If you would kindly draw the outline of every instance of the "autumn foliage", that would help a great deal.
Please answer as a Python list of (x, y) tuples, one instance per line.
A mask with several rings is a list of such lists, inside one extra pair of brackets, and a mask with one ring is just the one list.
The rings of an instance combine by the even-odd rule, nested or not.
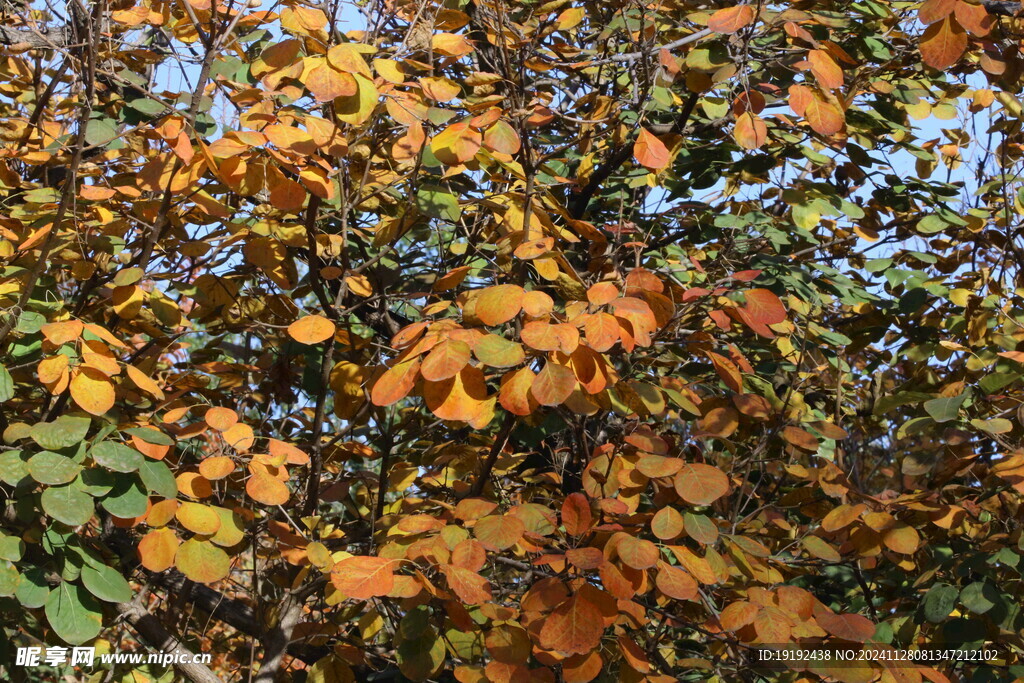
[[(365, 3), (75, 0), (66, 4), (0, 4), (0, 487), (5, 503), (0, 528), (0, 671), (18, 680), (217, 681), (692, 681), (995, 682), (1023, 677), (1024, 358), (1022, 20), (1015, 2), (947, 0), (777, 4), (371, 0)], [(28, 668), (11, 665), (16, 647), (39, 646), (213, 654), (211, 664)], [(870, 651), (856, 666), (825, 659), (764, 663), (764, 648)], [(981, 658), (904, 661), (886, 655), (932, 648), (991, 653)]]

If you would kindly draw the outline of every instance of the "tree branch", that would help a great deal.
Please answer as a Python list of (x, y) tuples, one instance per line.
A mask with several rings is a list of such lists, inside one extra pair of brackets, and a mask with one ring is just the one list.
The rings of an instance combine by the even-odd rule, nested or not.
[(155, 616), (141, 605), (134, 602), (117, 603), (116, 608), (126, 623), (132, 626), (144, 641), (164, 654), (173, 658), (174, 666), (181, 674), (194, 683), (221, 683), (221, 679), (214, 674), (207, 666), (193, 661), (195, 655), (181, 644), (179, 640), (170, 634)]

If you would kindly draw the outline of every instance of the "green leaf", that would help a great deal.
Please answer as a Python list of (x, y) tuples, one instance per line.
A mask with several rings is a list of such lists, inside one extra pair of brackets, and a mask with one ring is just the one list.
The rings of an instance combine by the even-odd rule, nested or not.
[(924, 217), (919, 220), (917, 224), (917, 231), (925, 234), (932, 234), (941, 232), (950, 226), (947, 222), (937, 215), (932, 214)]
[(164, 462), (145, 459), (139, 469), (139, 474), (143, 482), (149, 491), (164, 498), (171, 499), (176, 498), (178, 493), (177, 484), (173, 474)]
[(41, 498), (41, 504), (44, 511), (51, 517), (72, 527), (82, 525), (89, 521), (95, 510), (92, 498), (73, 483), (64, 486), (50, 487), (43, 491)]
[(115, 485), (108, 495), (102, 500), (101, 505), (114, 516), (126, 519), (137, 517), (145, 513), (147, 509), (148, 495), (141, 481), (136, 476), (118, 476)]
[(147, 443), (158, 445), (173, 446), (176, 442), (168, 435), (155, 429), (141, 428), (131, 428), (123, 431), (129, 435), (134, 436)]
[(329, 654), (316, 662), (309, 670), (306, 679), (306, 683), (346, 683), (355, 680), (352, 670), (347, 663), (335, 654)]
[(34, 334), (40, 331), (42, 325), (46, 323), (46, 317), (40, 313), (33, 311), (23, 311), (18, 317), (16, 330), (24, 334)]
[(956, 603), (959, 593), (956, 587), (946, 584), (935, 584), (925, 596), (922, 605), (924, 617), (931, 623), (941, 623), (950, 615)]
[(960, 601), (971, 611), (977, 614), (984, 614), (990, 610), (1002, 601), (999, 591), (992, 584), (985, 582), (979, 581), (970, 584), (964, 588), (960, 595)]
[(95, 567), (91, 566), (84, 566), (81, 572), (81, 580), (90, 593), (100, 599), (109, 602), (126, 602), (130, 600), (133, 594), (130, 585), (119, 572), (108, 566)]
[(165, 112), (169, 109), (167, 104), (145, 97), (139, 97), (128, 102), (128, 106), (140, 114), (148, 116), (156, 116)]
[(29, 474), (27, 463), (29, 459), (29, 454), (19, 450), (13, 450), (0, 453), (0, 480), (9, 485), (14, 486), (18, 485), (21, 481), (31, 481)]
[(29, 435), (38, 445), (47, 450), (57, 450), (77, 445), (85, 439), (91, 423), (90, 418), (69, 416), (62, 416), (50, 423), (38, 423), (32, 426)]
[(98, 118), (90, 119), (86, 131), (85, 140), (90, 145), (103, 145), (118, 138), (117, 124), (113, 119), (105, 118)]
[(420, 212), (430, 217), (456, 222), (461, 216), (461, 209), (456, 196), (436, 186), (423, 186), (416, 193), (416, 205)]
[(1013, 428), (1013, 422), (1004, 418), (993, 418), (988, 420), (974, 419), (970, 421), (972, 426), (992, 434), (1001, 434), (1010, 432)]
[(31, 609), (42, 607), (45, 603), (50, 593), (50, 588), (46, 580), (44, 569), (33, 567), (22, 573), (22, 579), (15, 592), (15, 596), (23, 607)]
[(137, 471), (142, 466), (143, 456), (139, 452), (123, 444), (110, 441), (105, 441), (93, 447), (90, 453), (95, 462), (117, 472), (128, 473)]
[(8, 561), (4, 561), (0, 563), (0, 597), (14, 596), (22, 580), (22, 578), (14, 564)]
[(6, 367), (0, 364), (0, 402), (5, 402), (11, 400), (14, 396), (14, 386), (13, 379)]
[(924, 407), (929, 416), (938, 423), (948, 422), (958, 418), (960, 408), (966, 398), (966, 394), (960, 394), (959, 396), (933, 399), (925, 402)]
[(48, 451), (43, 451), (32, 456), (28, 463), (28, 471), (31, 477), (37, 482), (50, 485), (58, 485), (68, 483), (77, 477), (82, 467), (72, 459), (62, 455)]
[(21, 560), (24, 551), (25, 545), (20, 537), (0, 533), (0, 559), (15, 562)]
[(95, 468), (92, 468), (82, 471), (76, 484), (80, 489), (89, 495), (95, 497), (101, 497), (109, 493), (113, 488), (115, 481), (113, 473), (103, 469)]
[(61, 639), (72, 645), (79, 645), (93, 638), (100, 632), (102, 625), (102, 615), (100, 603), (81, 586), (65, 582), (52, 591), (46, 601), (44, 611), (50, 626)]

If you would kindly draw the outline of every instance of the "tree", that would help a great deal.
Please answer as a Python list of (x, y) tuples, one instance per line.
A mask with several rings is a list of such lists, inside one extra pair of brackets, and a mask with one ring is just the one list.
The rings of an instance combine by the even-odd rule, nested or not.
[[(556, 681), (675, 680), (1005, 681), (1021, 675), (1024, 344), (1021, 22), (1016, 3), (928, 0), (919, 6), (878, 0), (790, 5), (492, 0), (246, 3), (217, 1), (73, 2), (66, 5), (7, 3), (0, 33), (0, 413), (3, 508), (0, 567), (6, 654), (36, 643), (212, 655), (212, 662), (175, 661), (172, 675), (191, 681), (360, 680)], [(932, 648), (993, 651), (984, 657), (894, 661), (896, 652)], [(818, 658), (765, 663), (767, 645), (804, 647)], [(172, 670), (149, 665), (95, 675), (166, 677)], [(863, 648), (871, 655), (854, 665), (822, 654)], [(8, 676), (46, 677), (47, 671), (7, 665)]]

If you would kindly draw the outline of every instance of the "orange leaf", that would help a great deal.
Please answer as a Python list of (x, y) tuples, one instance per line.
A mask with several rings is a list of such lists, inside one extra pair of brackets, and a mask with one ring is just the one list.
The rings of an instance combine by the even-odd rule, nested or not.
[(445, 380), (455, 376), (469, 363), (471, 355), (471, 348), (466, 342), (450, 339), (445, 339), (432, 349), (422, 362), (420, 369), (421, 375), (428, 381), (437, 382)]
[(649, 541), (625, 534), (619, 537), (615, 548), (619, 557), (625, 565), (634, 569), (641, 570), (653, 567), (659, 562), (660, 552), (657, 546)]
[(465, 568), (449, 564), (441, 566), (441, 570), (444, 574), (452, 591), (457, 595), (462, 602), (468, 605), (483, 603), (492, 599), (490, 584), (486, 579), (475, 572)]
[(723, 628), (730, 631), (736, 631), (752, 623), (760, 610), (759, 606), (753, 603), (741, 600), (731, 603), (722, 610), (719, 616), (719, 620)]
[(246, 491), (250, 498), (260, 503), (273, 506), (286, 504), (290, 496), (287, 486), (281, 481), (265, 473), (261, 470), (255, 470), (246, 483)]
[(337, 70), (327, 63), (323, 63), (309, 71), (305, 80), (306, 87), (318, 102), (328, 102), (336, 98), (356, 95), (358, 91), (358, 83), (351, 74)]
[(471, 422), (483, 412), (488, 398), (483, 372), (478, 368), (467, 365), (455, 375), (443, 381), (438, 382), (424, 381), (423, 394), (428, 409), (437, 417), (445, 420)]
[(816, 49), (808, 52), (808, 60), (810, 64), (810, 69), (812, 73), (823, 87), (830, 90), (840, 88), (843, 84), (844, 80), (842, 70), (826, 50)]
[(483, 145), (492, 151), (505, 154), (514, 154), (518, 152), (521, 146), (521, 141), (519, 135), (511, 125), (502, 120), (498, 120), (484, 131)]
[(670, 152), (660, 139), (645, 129), (641, 128), (633, 149), (634, 158), (643, 166), (653, 170), (660, 170), (668, 166), (670, 159)]
[(454, 81), (446, 77), (426, 77), (419, 80), (419, 84), (425, 94), (432, 99), (443, 102), (453, 99), (460, 93), (462, 89), (460, 85)]
[(653, 478), (667, 477), (675, 474), (682, 468), (683, 462), (680, 458), (659, 456), (657, 455), (644, 455), (636, 464), (637, 470), (646, 477)]
[[(717, 373), (724, 383), (732, 390), (736, 392), (742, 392), (742, 376), (738, 368), (727, 358), (715, 352), (708, 351), (706, 354), (711, 361)], [(729, 411), (730, 421), (735, 420), (734, 411)], [(725, 433), (719, 430), (719, 434)]]
[(734, 33), (751, 23), (754, 19), (754, 10), (752, 6), (748, 5), (737, 5), (737, 6), (721, 9), (712, 14), (708, 22), (708, 28), (717, 33), (727, 34)]
[(538, 290), (533, 290), (525, 294), (522, 303), (523, 310), (526, 315), (533, 317), (541, 317), (550, 314), (554, 308), (554, 302), (548, 294)]
[(746, 303), (744, 307), (739, 310), (740, 316), (747, 325), (757, 334), (768, 338), (774, 338), (774, 333), (766, 326), (779, 323), (786, 319), (786, 310), (780, 299), (773, 293), (766, 289), (752, 289), (745, 293)]
[(782, 435), (785, 441), (798, 448), (808, 451), (814, 452), (818, 450), (819, 444), (816, 438), (808, 432), (795, 426), (786, 426), (783, 430)]
[(534, 379), (531, 387), (530, 392), (540, 405), (551, 406), (560, 405), (571, 395), (577, 384), (576, 376), (568, 367), (548, 361)]
[(538, 405), (531, 392), (532, 386), (535, 380), (535, 375), (529, 367), (525, 367), (507, 374), (502, 377), (498, 400), (501, 406), (513, 414), (521, 416), (530, 415)]
[(747, 111), (737, 117), (734, 129), (734, 137), (737, 143), (742, 147), (749, 150), (757, 149), (763, 146), (767, 140), (767, 127), (763, 119), (751, 112)]
[(953, 12), (956, 5), (959, 4), (959, 0), (927, 0), (921, 4), (918, 13), (918, 19), (922, 24), (927, 25), (940, 21)]
[(607, 351), (620, 339), (620, 327), (615, 317), (607, 313), (599, 312), (588, 316), (584, 324), (584, 330), (587, 343), (592, 350), (599, 352)]
[(135, 385), (140, 389), (161, 400), (164, 398), (164, 394), (156, 382), (143, 372), (131, 364), (125, 366), (126, 371), (128, 376)]
[(592, 286), (587, 291), (587, 297), (589, 302), (596, 306), (604, 305), (619, 297), (619, 289), (613, 282), (599, 282)]
[(760, 611), (754, 619), (753, 624), (755, 632), (762, 643), (768, 643), (779, 644), (788, 642), (791, 636), (792, 630), (789, 620), (784, 616), (782, 612), (774, 608), (765, 608)]
[(331, 573), (331, 581), (338, 590), (349, 598), (363, 600), (386, 595), (391, 592), (395, 582), (395, 576), (392, 566), (394, 561), (386, 558), (367, 556), (354, 556), (340, 560), (334, 567)]
[[(515, 249), (514, 254), (517, 258), (524, 260), (530, 260), (545, 255), (551, 251), (555, 243), (553, 237), (543, 237), (536, 239), (523, 242)], [(531, 294), (543, 294), (543, 292), (535, 291), (528, 292), (527, 297)]]
[(525, 532), (525, 525), (518, 517), (510, 515), (493, 515), (479, 519), (473, 529), (473, 533), (483, 546), (489, 550), (498, 551), (504, 550), (519, 542)]
[(44, 324), (40, 329), (47, 341), (57, 346), (76, 340), (82, 333), (84, 329), (84, 324), (78, 320), (70, 320), (61, 322)]
[(176, 480), (179, 492), (186, 496), (197, 499), (205, 498), (212, 495), (212, 489), (208, 480), (200, 474), (193, 472), (185, 472), (177, 475)]
[(523, 327), (520, 335), (522, 342), (531, 348), (540, 351), (551, 351), (559, 349), (561, 342), (560, 338), (556, 333), (556, 326), (542, 321), (532, 321), (527, 323)]
[(452, 549), (451, 560), (451, 564), (476, 572), (484, 567), (487, 559), (486, 550), (481, 543), (473, 539), (468, 538), (461, 541)]
[(855, 614), (833, 614), (821, 605), (815, 605), (814, 617), (817, 622), (825, 631), (839, 639), (854, 642), (865, 642), (874, 636), (876, 629), (875, 624), (865, 617)]
[(563, 502), (561, 510), (562, 522), (568, 534), (575, 536), (581, 536), (588, 532), (592, 525), (592, 514), (589, 500), (583, 493), (575, 492), (568, 495)]
[(858, 519), (866, 509), (866, 505), (862, 504), (856, 505), (844, 505), (839, 506), (832, 510), (822, 519), (821, 526), (825, 531), (832, 532), (845, 528)]
[(249, 425), (242, 423), (236, 423), (222, 433), (222, 437), (227, 444), (236, 450), (240, 452), (248, 451), (252, 446), (255, 440), (253, 429)]
[(920, 545), (920, 537), (917, 531), (912, 527), (904, 524), (900, 524), (886, 531), (883, 537), (883, 542), (888, 548), (897, 553), (909, 555), (915, 553)]
[(421, 362), (419, 356), (396, 364), (383, 373), (376, 381), (371, 392), (371, 401), (374, 405), (381, 406), (390, 405), (406, 397), (414, 386), (418, 375)]
[(827, 100), (816, 90), (800, 84), (796, 84), (789, 87), (789, 102), (790, 106), (796, 114), (805, 118), (812, 129), (822, 135), (830, 136), (842, 131), (845, 125), (844, 113), (837, 105)]
[(147, 569), (154, 572), (160, 572), (174, 566), (175, 555), (178, 549), (179, 541), (172, 529), (162, 528), (148, 532), (141, 540), (138, 545), (138, 554), (141, 564)]
[(459, 122), (448, 126), (445, 130), (432, 138), (430, 146), (436, 158), (444, 164), (454, 166), (464, 163), (472, 159), (480, 148), (483, 140), (481, 133), (470, 126), (468, 122)]
[(598, 607), (577, 594), (562, 603), (545, 619), (539, 635), (539, 643), (544, 648), (568, 654), (585, 654), (599, 647), (604, 628), (604, 620)]
[(694, 505), (708, 505), (725, 495), (729, 488), (729, 479), (719, 468), (710, 465), (699, 463), (686, 463), (676, 477), (674, 481), (676, 490), (682, 499)]
[(229, 456), (215, 456), (206, 458), (199, 463), (199, 473), (208, 480), (217, 480), (222, 479), (230, 475), (235, 469), (235, 463)]
[(954, 14), (958, 23), (972, 34), (979, 37), (986, 36), (990, 31), (996, 20), (988, 12), (983, 5), (969, 3), (962, 0), (956, 0)]
[(968, 42), (967, 34), (954, 17), (947, 15), (942, 21), (934, 23), (927, 27), (921, 39), (919, 47), (923, 61), (934, 69), (944, 70), (955, 64), (967, 48)]
[(489, 287), (481, 291), (476, 300), (475, 307), (475, 314), (485, 325), (494, 326), (502, 324), (516, 317), (521, 310), (523, 297), (525, 293), (521, 286), (508, 284)]
[(320, 343), (332, 337), (335, 333), (336, 327), (333, 322), (320, 315), (311, 315), (300, 319), (289, 325), (288, 330), (289, 335), (298, 342), (309, 345)]
[(698, 584), (688, 573), (681, 569), (659, 561), (656, 579), (656, 586), (662, 593), (671, 598), (679, 600), (692, 600), (698, 596)]
[(598, 677), (604, 668), (604, 662), (599, 652), (595, 651), (584, 654), (575, 655), (566, 659), (562, 662), (562, 675), (565, 683), (588, 683)]
[(585, 547), (583, 548), (576, 548), (567, 550), (565, 554), (566, 560), (571, 564), (579, 569), (588, 570), (600, 567), (605, 562), (605, 558), (600, 549), (591, 547)]
[(681, 534), (684, 529), (684, 520), (680, 512), (669, 506), (660, 509), (651, 520), (650, 524), (652, 531), (660, 540), (667, 541), (677, 537)]
[(209, 426), (221, 432), (228, 430), (238, 422), (239, 418), (237, 413), (232, 409), (221, 407), (211, 407), (204, 415), (204, 419)]

